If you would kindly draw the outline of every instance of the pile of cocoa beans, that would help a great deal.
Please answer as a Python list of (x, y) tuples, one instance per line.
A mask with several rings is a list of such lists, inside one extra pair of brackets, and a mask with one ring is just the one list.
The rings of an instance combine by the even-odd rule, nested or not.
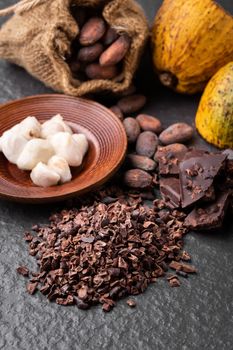
[(101, 15), (102, 14), (87, 8), (73, 6), (71, 8), (72, 14), (78, 25), (80, 30), (79, 34), (72, 44), (72, 55), (67, 60), (67, 62), (74, 78), (84, 81), (95, 79), (105, 79), (117, 81), (121, 79), (121, 74), (122, 62), (130, 47), (131, 43), (130, 37), (126, 34), (119, 35), (115, 30), (108, 25)]
[[(187, 148), (182, 144), (191, 140), (194, 132), (193, 128), (189, 125), (182, 122), (173, 124), (164, 130), (161, 121), (154, 116), (146, 114), (137, 114), (144, 106), (146, 102), (146, 96), (138, 94), (133, 94), (124, 97), (118, 100), (117, 104), (110, 108), (118, 117), (123, 123), (128, 139), (128, 151), (124, 167), (126, 170), (123, 176), (125, 185), (132, 188), (139, 189), (145, 189), (149, 188), (153, 185), (158, 185), (158, 153), (159, 151), (159, 156), (168, 157), (171, 152), (176, 154), (179, 149)], [(131, 92), (134, 92), (133, 88), (131, 87)], [(135, 114), (135, 118), (131, 116)]]

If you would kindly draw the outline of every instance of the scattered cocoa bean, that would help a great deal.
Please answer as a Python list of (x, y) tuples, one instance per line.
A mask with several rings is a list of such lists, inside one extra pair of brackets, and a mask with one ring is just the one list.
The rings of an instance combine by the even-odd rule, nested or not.
[(160, 120), (155, 117), (145, 114), (139, 114), (136, 119), (138, 120), (139, 124), (142, 129), (142, 130), (147, 131), (151, 131), (157, 134), (161, 133), (162, 127)]
[(119, 36), (115, 29), (111, 27), (109, 27), (105, 33), (105, 34), (102, 39), (102, 41), (105, 46), (109, 46), (110, 45), (116, 40), (117, 40), (118, 36)]
[(193, 134), (193, 128), (189, 125), (185, 123), (175, 123), (170, 126), (166, 129), (160, 134), (159, 139), (160, 140), (162, 144), (167, 145), (174, 143), (180, 143), (188, 141), (192, 138)]
[(131, 40), (128, 35), (121, 35), (118, 39), (109, 46), (101, 55), (99, 59), (99, 62), (101, 66), (111, 66), (116, 64), (120, 62), (125, 56), (130, 46)]
[(118, 106), (124, 114), (130, 114), (136, 112), (137, 112), (142, 108), (143, 108), (146, 102), (146, 97), (143, 95), (136, 94), (130, 96), (124, 97), (118, 101), (117, 106), (118, 104)]
[(87, 66), (85, 70), (87, 77), (91, 79), (112, 79), (116, 77), (118, 73), (117, 67), (115, 66), (102, 67), (98, 64), (96, 63), (92, 63)]
[(83, 25), (83, 26), (80, 33), (79, 40), (80, 44), (84, 46), (92, 45), (102, 38), (105, 33), (106, 27), (105, 23), (103, 19), (99, 17), (94, 17), (90, 19)]
[(129, 154), (127, 157), (127, 159), (132, 167), (135, 168), (141, 169), (147, 171), (151, 171), (155, 170), (157, 164), (156, 163), (156, 162), (149, 158), (148, 157), (134, 154)]
[(84, 47), (80, 49), (77, 56), (77, 60), (82, 61), (80, 62), (90, 63), (96, 60), (100, 56), (104, 49), (102, 44), (101, 43), (97, 43), (95, 44), (90, 46)]
[(123, 114), (120, 109), (116, 104), (115, 106), (113, 106), (109, 108), (119, 119), (119, 120), (123, 121), (124, 117)]
[(124, 119), (123, 123), (126, 133), (128, 140), (129, 143), (134, 143), (137, 139), (140, 133), (140, 127), (138, 123), (134, 118), (129, 117), (125, 119)]
[(156, 134), (150, 131), (143, 131), (139, 136), (136, 143), (136, 153), (139, 155), (145, 156), (149, 157), (149, 158), (153, 156), (157, 148), (158, 144), (158, 138)]
[(132, 170), (128, 170), (124, 175), (124, 183), (128, 186), (134, 188), (141, 188), (141, 189), (150, 187), (152, 184), (152, 176), (146, 172), (140, 169), (130, 169)]

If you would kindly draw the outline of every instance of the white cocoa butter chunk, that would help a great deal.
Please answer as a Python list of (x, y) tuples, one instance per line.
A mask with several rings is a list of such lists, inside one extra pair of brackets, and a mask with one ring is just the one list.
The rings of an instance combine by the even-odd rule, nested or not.
[(49, 159), (48, 163), (48, 167), (52, 170), (56, 172), (60, 177), (60, 181), (61, 183), (65, 183), (71, 181), (72, 177), (69, 165), (65, 158), (61, 157), (57, 155), (55, 155)]
[(39, 138), (41, 135), (41, 125), (37, 118), (33, 116), (30, 116), (26, 118), (21, 122), (19, 124), (19, 133), (23, 136), (28, 140), (35, 138)]
[(45, 164), (41, 162), (39, 162), (32, 170), (30, 175), (31, 179), (35, 185), (42, 187), (48, 187), (52, 186), (57, 185), (60, 180), (60, 178), (59, 174), (50, 168)]
[(72, 136), (76, 143), (77, 143), (80, 150), (82, 154), (83, 157), (86, 153), (88, 149), (88, 141), (85, 135), (83, 134), (73, 134)]
[(25, 147), (28, 141), (27, 139), (18, 133), (17, 132), (17, 128), (15, 128), (14, 131), (11, 129), (3, 133), (2, 137), (1, 138), (1, 148), (4, 155), (11, 163), (16, 164), (19, 157), (21, 153)]
[(57, 115), (56, 115), (49, 120), (43, 123), (42, 126), (41, 133), (41, 137), (46, 139), (55, 134), (59, 132), (67, 132), (70, 134), (72, 134), (73, 133), (71, 129), (67, 123), (65, 121), (64, 123), (63, 117), (59, 114)]
[(63, 158), (67, 161), (70, 166), (80, 166), (82, 162), (83, 158), (83, 157), (82, 153), (77, 143), (73, 138), (72, 135), (67, 132), (59, 132), (49, 138), (49, 140), (51, 143), (54, 149), (55, 154)]
[(40, 162), (47, 163), (50, 157), (51, 158), (54, 154), (54, 150), (52, 146), (48, 140), (38, 139), (33, 139), (29, 141), (28, 141), (23, 150), (20, 154), (17, 163), (18, 168), (24, 170), (31, 170)]

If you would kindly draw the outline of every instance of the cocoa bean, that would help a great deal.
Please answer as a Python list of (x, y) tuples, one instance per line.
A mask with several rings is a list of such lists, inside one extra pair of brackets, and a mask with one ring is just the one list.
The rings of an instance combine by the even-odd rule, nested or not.
[(128, 186), (134, 188), (141, 188), (141, 189), (150, 187), (152, 185), (152, 181), (153, 179), (151, 175), (144, 171), (139, 169), (130, 169), (132, 170), (128, 170), (124, 175), (124, 183)]
[(159, 139), (160, 140), (162, 144), (167, 145), (175, 143), (181, 143), (189, 141), (192, 138), (193, 134), (193, 128), (189, 125), (185, 123), (175, 123), (170, 126), (166, 129), (160, 134)]
[(131, 84), (128, 89), (124, 90), (121, 94), (122, 98), (123, 97), (129, 96), (135, 94), (136, 90), (136, 87), (132, 84)]
[(114, 105), (116, 106), (113, 106), (109, 108), (119, 119), (119, 120), (123, 121), (124, 118), (123, 114), (118, 106)]
[(153, 156), (157, 148), (158, 144), (158, 138), (156, 134), (150, 131), (143, 131), (139, 136), (136, 143), (136, 153), (139, 155), (141, 155), (149, 157), (149, 158)]
[(105, 46), (109, 46), (110, 45), (116, 40), (117, 40), (118, 36), (119, 36), (115, 29), (110, 27), (109, 27), (105, 33), (105, 34), (102, 39), (102, 41)]
[(136, 112), (137, 112), (142, 108), (143, 108), (146, 102), (146, 97), (143, 95), (142, 95), (137, 94), (125, 97), (124, 97), (119, 100), (117, 104), (118, 106), (124, 114), (130, 114)]
[(90, 63), (94, 61), (99, 58), (104, 49), (103, 45), (101, 43), (97, 43), (95, 44), (90, 46), (84, 47), (80, 49), (77, 56), (77, 60), (82, 61), (80, 62)]
[(109, 66), (114, 65), (120, 62), (125, 56), (130, 46), (131, 40), (128, 36), (129, 35), (122, 35), (105, 50), (101, 55), (99, 59), (99, 62), (101, 66)]
[(102, 67), (98, 64), (97, 63), (94, 63), (90, 64), (86, 67), (85, 72), (88, 78), (91, 79), (112, 79), (116, 77), (118, 73), (117, 67), (115, 66)]
[(126, 133), (128, 140), (129, 143), (134, 143), (137, 139), (140, 133), (140, 127), (138, 123), (134, 118), (129, 117), (125, 119), (124, 119), (123, 123)]
[(161, 133), (162, 127), (160, 120), (155, 117), (145, 114), (141, 114), (136, 117), (138, 118), (136, 118), (139, 123), (140, 127), (145, 131), (151, 131), (157, 134)]
[(84, 46), (87, 46), (92, 45), (102, 38), (105, 33), (106, 29), (106, 27), (105, 23), (103, 19), (99, 17), (93, 17), (87, 21), (83, 26), (80, 33), (79, 40), (80, 44)]
[(129, 154), (127, 157), (128, 163), (134, 168), (141, 169), (147, 171), (154, 171), (157, 165), (155, 161), (145, 156), (138, 155), (134, 154)]

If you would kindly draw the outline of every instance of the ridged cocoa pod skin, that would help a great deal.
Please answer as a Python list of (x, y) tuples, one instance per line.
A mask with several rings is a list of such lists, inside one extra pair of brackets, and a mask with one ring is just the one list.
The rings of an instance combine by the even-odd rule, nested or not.
[(136, 152), (139, 156), (140, 155), (146, 156), (150, 158), (154, 155), (158, 145), (158, 138), (156, 134), (150, 131), (143, 131), (139, 136), (136, 143)]
[(132, 170), (128, 170), (124, 175), (124, 183), (129, 187), (134, 188), (138, 188), (142, 189), (151, 187), (153, 179), (151, 175), (147, 173), (147, 172), (140, 169), (130, 169)]
[(159, 119), (150, 115), (144, 114), (139, 114), (136, 118), (142, 130), (147, 131), (151, 131), (157, 134), (159, 134), (162, 130), (162, 125)]
[(133, 167), (134, 168), (143, 170), (147, 171), (151, 171), (155, 170), (157, 165), (156, 162), (148, 157), (134, 154), (129, 154), (126, 159), (129, 165)]
[(85, 72), (88, 78), (91, 79), (112, 79), (116, 77), (118, 73), (118, 70), (116, 66), (102, 67), (97, 63), (93, 63), (86, 66)]
[(118, 39), (119, 35), (118, 34), (115, 30), (114, 28), (110, 27), (109, 27), (105, 33), (102, 39), (103, 44), (106, 46), (107, 46), (111, 45), (114, 41)]
[(109, 108), (119, 119), (119, 120), (123, 121), (124, 117), (124, 116), (119, 107), (115, 105), (116, 106), (113, 106)]
[(92, 45), (102, 38), (105, 33), (106, 29), (106, 27), (105, 23), (103, 19), (99, 17), (92, 17), (84, 24), (81, 30), (79, 38), (79, 41), (81, 45), (86, 46)]
[(120, 62), (125, 56), (129, 49), (131, 41), (128, 35), (121, 35), (118, 39), (109, 46), (101, 55), (99, 59), (99, 62), (101, 66), (109, 66), (114, 65)]
[(146, 102), (146, 98), (144, 95), (136, 94), (135, 95), (131, 95), (123, 98), (119, 100), (117, 104), (118, 106), (124, 114), (129, 114), (137, 112), (144, 107), (144, 106)]
[(159, 139), (162, 144), (167, 145), (175, 143), (181, 143), (189, 141), (193, 136), (194, 131), (192, 127), (189, 125), (185, 123), (176, 123), (171, 125), (160, 134)]
[(84, 47), (82, 47), (79, 51), (77, 55), (77, 60), (86, 63), (90, 63), (98, 59), (104, 49), (103, 45), (101, 43), (97, 43), (95, 44), (90, 46)]
[(125, 118), (123, 122), (123, 125), (125, 129), (127, 137), (129, 143), (135, 143), (140, 133), (140, 127), (138, 123), (135, 118), (127, 117), (129, 118)]

